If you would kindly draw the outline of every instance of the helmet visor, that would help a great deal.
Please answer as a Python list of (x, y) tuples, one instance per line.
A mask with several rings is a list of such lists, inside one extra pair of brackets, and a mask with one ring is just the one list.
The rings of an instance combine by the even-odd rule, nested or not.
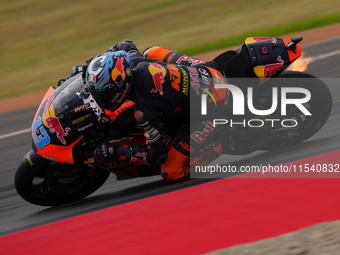
[(112, 86), (110, 86), (106, 89), (98, 91), (99, 90), (93, 90), (91, 89), (89, 90), (95, 100), (100, 107), (104, 109), (107, 109), (111, 107), (119, 97), (119, 96), (121, 93), (121, 89), (114, 85)]

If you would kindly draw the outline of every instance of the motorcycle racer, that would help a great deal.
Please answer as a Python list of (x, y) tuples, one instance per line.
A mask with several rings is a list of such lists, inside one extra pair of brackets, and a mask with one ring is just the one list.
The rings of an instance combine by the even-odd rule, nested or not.
[[(130, 162), (139, 164), (160, 165), (161, 169), (161, 176), (168, 182), (189, 176), (190, 170), (190, 154), (195, 148), (193, 143), (202, 144), (204, 136), (195, 136), (190, 130), (190, 106), (201, 102), (200, 96), (205, 89), (212, 94), (217, 95), (221, 102), (226, 99), (226, 90), (215, 90), (214, 85), (217, 81), (224, 82), (224, 78), (218, 65), (213, 62), (206, 62), (193, 58), (159, 47), (152, 47), (146, 50), (143, 56), (132, 42), (128, 40), (124, 40), (103, 53), (88, 60), (86, 71), (86, 85), (98, 105), (105, 110), (106, 115), (114, 119), (115, 112), (127, 99), (135, 103), (128, 106), (134, 108), (134, 115), (140, 128), (144, 130), (146, 145), (122, 146), (118, 147), (114, 144), (109, 142), (98, 145), (97, 152), (103, 160), (113, 160), (117, 158), (123, 162)], [(163, 133), (165, 122), (170, 120), (187, 125), (168, 152), (167, 143)], [(207, 151), (203, 161), (211, 161), (219, 156), (222, 152), (220, 143), (214, 148)], [(209, 127), (212, 133), (211, 122), (199, 121), (195, 125), (196, 133)], [(94, 159), (99, 161), (99, 156)]]

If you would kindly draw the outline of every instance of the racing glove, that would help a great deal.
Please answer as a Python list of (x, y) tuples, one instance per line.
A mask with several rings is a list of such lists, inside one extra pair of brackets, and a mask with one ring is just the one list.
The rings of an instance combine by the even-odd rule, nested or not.
[(112, 143), (108, 142), (99, 145), (96, 149), (97, 152), (104, 162), (105, 161), (112, 161), (117, 159), (122, 162), (125, 163), (129, 163), (131, 160), (131, 148), (129, 148), (129, 146), (124, 145), (120, 147)]
[(67, 77), (67, 80), (79, 73), (82, 73), (82, 77), (84, 80), (86, 73), (87, 65), (83, 65), (81, 66), (73, 66), (72, 70), (71, 71), (71, 75)]

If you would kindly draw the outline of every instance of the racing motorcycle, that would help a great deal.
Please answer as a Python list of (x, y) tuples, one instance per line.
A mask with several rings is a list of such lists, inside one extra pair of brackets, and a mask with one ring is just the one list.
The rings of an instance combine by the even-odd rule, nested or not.
[[(28, 202), (38, 205), (47, 206), (55, 206), (79, 200), (91, 194), (103, 185), (111, 173), (116, 175), (117, 180), (124, 180), (132, 178), (159, 175), (161, 168), (135, 163), (123, 163), (118, 160), (111, 162), (95, 163), (93, 159), (95, 155), (96, 147), (104, 141), (111, 141), (120, 146), (124, 145), (145, 144), (145, 138), (134, 117), (133, 102), (125, 102), (119, 109), (114, 112), (114, 119), (106, 117), (103, 111), (96, 103), (84, 85), (82, 75), (78, 74), (66, 80), (60, 80), (56, 87), (50, 87), (40, 104), (33, 121), (31, 129), (32, 139), (32, 150), (25, 155), (17, 170), (15, 177), (15, 187), (19, 195)], [(305, 73), (283, 71), (301, 55), (301, 49), (298, 43), (303, 39), (299, 36), (289, 40), (270, 37), (255, 37), (247, 38), (244, 45), (235, 51), (228, 51), (213, 59), (222, 69), (229, 82), (239, 78), (254, 78), (258, 82), (257, 87), (252, 96), (255, 109), (269, 109), (272, 104), (272, 87), (302, 87), (311, 92), (311, 99), (302, 105), (313, 114), (307, 115), (301, 112), (296, 105), (289, 106), (285, 117), (293, 121), (295, 125), (273, 125), (273, 121), (268, 121), (268, 116), (255, 116), (251, 113), (247, 113), (249, 118), (255, 118), (263, 123), (257, 128), (239, 125), (235, 127), (229, 127), (222, 125), (218, 125), (220, 135), (228, 134), (232, 139), (232, 143), (222, 152), (235, 155), (244, 155), (259, 150), (273, 150), (298, 144), (312, 136), (324, 125), (330, 114), (332, 107), (332, 99), (329, 89), (320, 79)], [(164, 135), (170, 148), (182, 132), (181, 126), (165, 125)], [(201, 149), (195, 154), (191, 155), (195, 163), (210, 145), (216, 142), (206, 134), (206, 139), (201, 144)], [(275, 119), (277, 124), (283, 118), (278, 109), (270, 115), (271, 119)], [(230, 117), (233, 112), (233, 99), (229, 96), (227, 111)], [(207, 126), (206, 132), (214, 128), (211, 122), (205, 122)], [(300, 83), (299, 78), (308, 79), (308, 83)], [(292, 98), (299, 98), (299, 94), (291, 94)]]

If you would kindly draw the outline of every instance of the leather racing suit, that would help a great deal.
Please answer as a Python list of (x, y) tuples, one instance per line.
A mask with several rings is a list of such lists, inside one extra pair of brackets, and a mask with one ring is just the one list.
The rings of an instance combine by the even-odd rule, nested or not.
[[(124, 50), (129, 54), (132, 70), (133, 84), (128, 98), (135, 103), (135, 117), (140, 127), (144, 129), (144, 133), (146, 140), (146, 146), (136, 145), (131, 147), (119, 148), (127, 151), (122, 160), (130, 160), (134, 163), (154, 165), (161, 165), (161, 176), (167, 180), (174, 180), (190, 174), (190, 153), (195, 150), (195, 145), (201, 145), (205, 139), (214, 129), (211, 121), (197, 121), (194, 128), (190, 128), (190, 107), (201, 104), (201, 95), (206, 90), (219, 99), (220, 103), (226, 99), (226, 89), (214, 90), (214, 84), (226, 82), (219, 67), (213, 62), (206, 62), (171, 51), (161, 47), (152, 47), (146, 50), (143, 56), (131, 41), (126, 40), (111, 47), (108, 51)], [(168, 152), (167, 143), (163, 133), (167, 121), (175, 122), (188, 125), (176, 140)], [(213, 159), (210, 155), (209, 162), (222, 154), (221, 145), (213, 149)]]

